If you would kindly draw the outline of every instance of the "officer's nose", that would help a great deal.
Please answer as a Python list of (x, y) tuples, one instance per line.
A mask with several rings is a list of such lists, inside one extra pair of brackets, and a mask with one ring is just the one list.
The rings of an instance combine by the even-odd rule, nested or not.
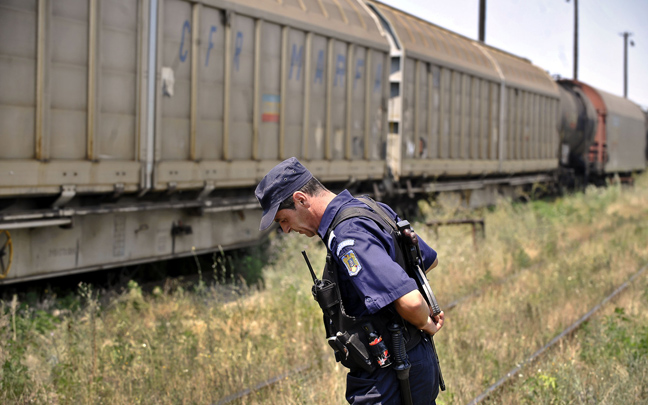
[(286, 224), (283, 223), (279, 225), (281, 226), (283, 232), (285, 233), (289, 233), (290, 231), (290, 227)]

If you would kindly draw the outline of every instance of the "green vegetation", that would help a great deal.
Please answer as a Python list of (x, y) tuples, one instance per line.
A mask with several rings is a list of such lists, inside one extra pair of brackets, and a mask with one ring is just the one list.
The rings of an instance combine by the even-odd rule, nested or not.
[(537, 362), (521, 377), (505, 390), (493, 403), (563, 404), (580, 403), (602, 403), (645, 404), (648, 400), (648, 282), (644, 276), (622, 296), (602, 314), (589, 322), (570, 339), (554, 351)]
[[(260, 280), (259, 263), (268, 263), (263, 269), (263, 281), (253, 287), (246, 283), (223, 284), (233, 276), (226, 270), (227, 258), (218, 255), (209, 263), (197, 261), (202, 277), (192, 288), (171, 281), (147, 294), (133, 281), (123, 294), (105, 297), (83, 284), (75, 296), (0, 302), (0, 403), (213, 403), (294, 369), (302, 369), (269, 388), (257, 391), (234, 403), (328, 404), (344, 402), (345, 370), (335, 363), (324, 340), (320, 309), (310, 295), (310, 276), (300, 252), (305, 249), (317, 269), (324, 262), (325, 250), (321, 242), (294, 235), (273, 238), (268, 247), (236, 259), (248, 271), (248, 280)], [(473, 245), (471, 226), (441, 227), (437, 234), (419, 223), (414, 227), (439, 253), (440, 265), (428, 275), (441, 306), (473, 294), (447, 313), (447, 324), (435, 339), (448, 389), (438, 397), (439, 404), (466, 403), (592, 308), (648, 261), (648, 175), (643, 175), (630, 190), (615, 185), (602, 189), (594, 188), (550, 202), (535, 201), (525, 204), (503, 201), (494, 209), (469, 211), (448, 197), (420, 205), (424, 218), (485, 217), (486, 237)], [(648, 391), (648, 283), (644, 275), (625, 293), (570, 338), (521, 372), (519, 376), (491, 399), (492, 403), (645, 403)]]

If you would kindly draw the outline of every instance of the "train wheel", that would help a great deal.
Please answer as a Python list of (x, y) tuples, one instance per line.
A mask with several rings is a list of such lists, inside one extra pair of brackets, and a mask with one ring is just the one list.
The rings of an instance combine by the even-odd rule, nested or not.
[(5, 230), (0, 230), (0, 279), (6, 278), (9, 273), (12, 264), (13, 256), (13, 244), (10, 233)]

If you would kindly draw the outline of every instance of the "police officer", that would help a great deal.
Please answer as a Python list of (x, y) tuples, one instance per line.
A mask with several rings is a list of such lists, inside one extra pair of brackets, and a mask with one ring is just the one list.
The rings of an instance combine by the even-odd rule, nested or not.
[[(255, 193), (263, 209), (260, 230), (266, 229), (276, 221), (285, 233), (292, 231), (311, 237), (318, 235), (323, 241), (337, 263), (337, 277), (342, 301), (346, 312), (355, 317), (373, 316), (391, 306), (403, 319), (421, 332), (422, 340), (407, 352), (411, 365), (409, 382), (413, 404), (433, 404), (439, 389), (439, 368), (429, 336), (433, 335), (444, 325), (444, 314), (433, 317), (430, 309), (417, 288), (416, 284), (396, 261), (396, 247), (391, 236), (371, 219), (364, 217), (355, 217), (339, 223), (334, 229), (328, 230), (338, 212), (349, 207), (367, 207), (364, 203), (354, 197), (346, 190), (337, 195), (327, 189), (295, 158), (289, 158), (276, 166), (260, 181)], [(371, 372), (358, 368), (352, 368), (347, 376), (346, 400), (352, 404), (401, 404), (400, 386), (395, 372), (389, 368), (377, 368)], [(437, 253), (419, 238), (423, 261), (428, 271), (438, 264)], [(397, 218), (395, 212), (386, 205), (378, 203), (393, 218)]]

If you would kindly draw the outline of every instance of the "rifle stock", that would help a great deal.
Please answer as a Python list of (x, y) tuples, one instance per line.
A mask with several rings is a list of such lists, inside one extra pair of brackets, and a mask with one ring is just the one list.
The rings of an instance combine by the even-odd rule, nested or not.
[(419, 289), (427, 303), (432, 310), (433, 317), (437, 315), (442, 311), (430, 286), (424, 271), (421, 266), (423, 262), (417, 235), (408, 221), (404, 220), (397, 223), (398, 230), (401, 236), (401, 242), (403, 245), (403, 250), (406, 254), (406, 260), (408, 264), (408, 271), (410, 275), (416, 282)]

